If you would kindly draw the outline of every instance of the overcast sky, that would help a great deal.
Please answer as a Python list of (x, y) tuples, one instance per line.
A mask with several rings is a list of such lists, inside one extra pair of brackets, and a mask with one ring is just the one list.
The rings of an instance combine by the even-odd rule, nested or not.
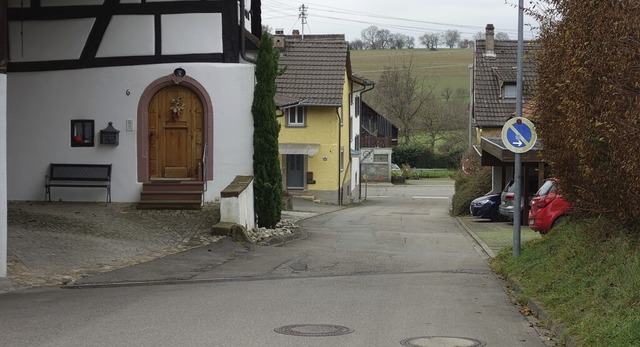
[[(274, 29), (283, 29), (287, 35), (294, 29), (302, 30), (299, 7), (305, 4), (307, 17), (304, 34), (345, 34), (348, 41), (361, 38), (361, 30), (373, 25), (383, 29), (387, 29), (393, 33), (402, 33), (417, 38), (425, 33), (442, 32), (455, 29), (459, 31), (462, 38), (471, 39), (475, 33), (485, 31), (486, 24), (490, 23), (494, 25), (495, 31), (507, 33), (511, 39), (518, 39), (518, 9), (514, 5), (518, 5), (518, 0), (486, 0), (319, 0), (303, 1), (299, 0), (262, 0), (262, 23)], [(534, 21), (526, 17), (523, 32), (525, 40), (532, 39), (534, 35), (527, 23), (536, 25)]]

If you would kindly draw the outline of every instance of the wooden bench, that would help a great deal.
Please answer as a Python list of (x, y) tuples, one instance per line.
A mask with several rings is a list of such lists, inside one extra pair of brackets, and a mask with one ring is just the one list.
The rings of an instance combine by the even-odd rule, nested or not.
[(51, 187), (76, 187), (99, 188), (105, 188), (107, 191), (107, 202), (111, 202), (111, 164), (60, 164), (50, 163), (48, 173), (45, 177), (45, 200), (51, 201)]

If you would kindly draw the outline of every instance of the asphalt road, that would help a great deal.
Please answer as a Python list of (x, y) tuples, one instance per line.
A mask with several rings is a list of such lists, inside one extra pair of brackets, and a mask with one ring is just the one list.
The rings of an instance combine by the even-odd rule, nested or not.
[(302, 224), (309, 236), (281, 247), (258, 247), (195, 277), (203, 283), (82, 289), (43, 289), (18, 292), (0, 296), (0, 346), (412, 346), (546, 346), (542, 338), (512, 303), (497, 279), (490, 270), (481, 249), (447, 214), (454, 185), (448, 181), (428, 181), (427, 186), (368, 186), (366, 203), (305, 220)]

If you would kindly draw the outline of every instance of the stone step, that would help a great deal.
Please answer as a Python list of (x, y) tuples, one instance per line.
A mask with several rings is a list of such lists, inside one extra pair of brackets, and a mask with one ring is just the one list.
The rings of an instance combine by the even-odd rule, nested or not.
[(149, 201), (176, 200), (201, 200), (203, 191), (141, 191), (140, 201), (143, 202)]
[(204, 186), (203, 182), (183, 181), (176, 181), (178, 182), (170, 181), (155, 181), (143, 184), (143, 192), (158, 191), (204, 191)]
[(148, 200), (146, 201), (140, 201), (137, 205), (137, 209), (161, 209), (184, 210), (202, 209), (202, 204), (201, 200)]

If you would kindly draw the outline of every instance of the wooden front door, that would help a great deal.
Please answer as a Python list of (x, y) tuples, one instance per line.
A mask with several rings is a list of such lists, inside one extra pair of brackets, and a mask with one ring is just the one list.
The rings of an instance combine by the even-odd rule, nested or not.
[(161, 179), (202, 180), (201, 174), (202, 166), (201, 162), (203, 151), (203, 107), (201, 101), (194, 92), (184, 86), (169, 86), (157, 92), (150, 101), (149, 108), (149, 170), (150, 180)]

